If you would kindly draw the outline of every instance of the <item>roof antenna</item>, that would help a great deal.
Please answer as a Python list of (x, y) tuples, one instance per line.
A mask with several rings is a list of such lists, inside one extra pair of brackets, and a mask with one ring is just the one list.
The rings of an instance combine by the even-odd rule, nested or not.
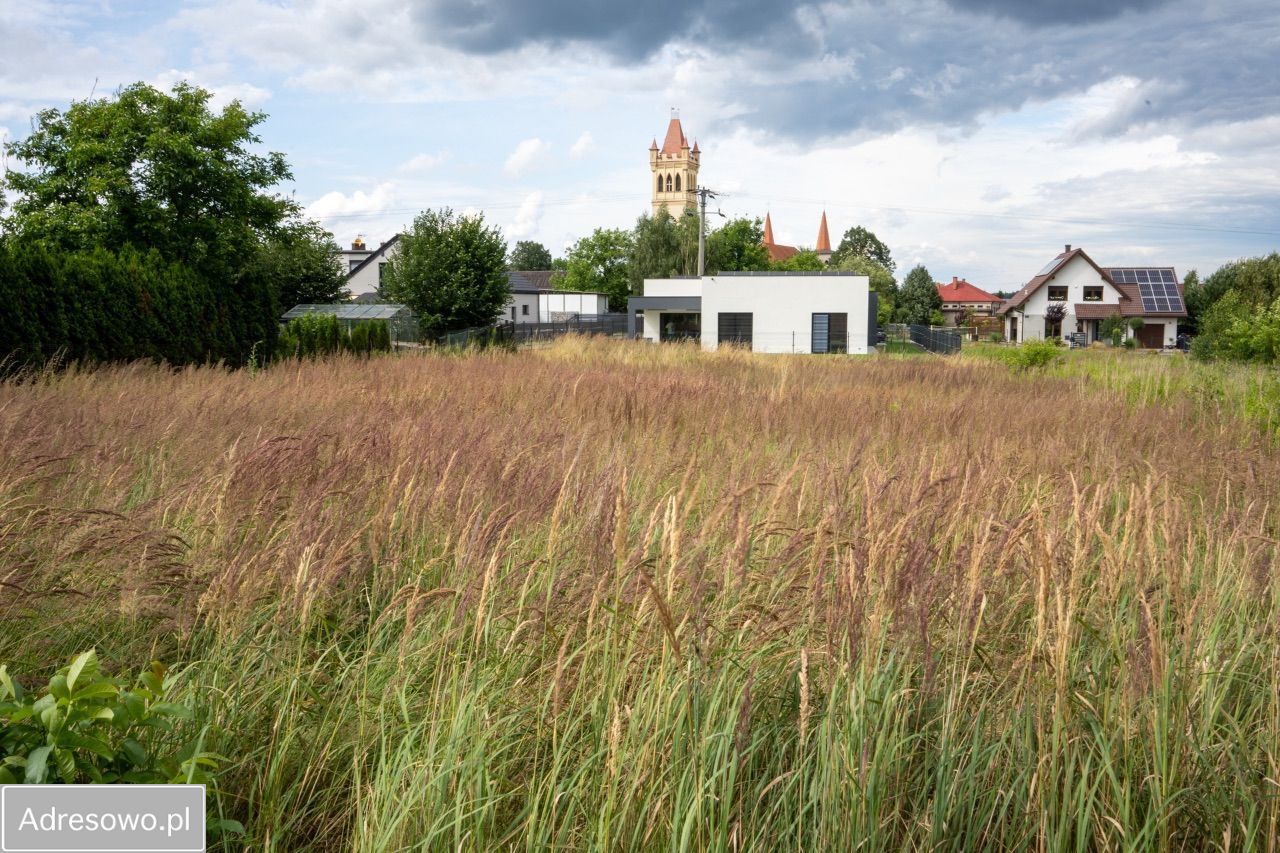
[(96, 90), (96, 86), (98, 85), (99, 79), (98, 77), (95, 77), (95, 80), (89, 96), (89, 100), (93, 100), (92, 99)]

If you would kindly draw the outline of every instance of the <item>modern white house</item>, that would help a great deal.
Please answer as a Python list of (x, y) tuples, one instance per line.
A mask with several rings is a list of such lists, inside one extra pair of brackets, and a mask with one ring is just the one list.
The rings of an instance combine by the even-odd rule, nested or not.
[(628, 299), (628, 335), (655, 342), (697, 340), (704, 350), (714, 350), (725, 343), (748, 346), (757, 353), (836, 353), (867, 354), (875, 345), (876, 298), (866, 276), (843, 272), (738, 272), (704, 276), (644, 280), (643, 295)]
[(566, 291), (553, 289), (552, 282), (553, 271), (509, 271), (507, 275), (510, 284), (511, 298), (504, 310), (503, 318), (516, 324), (533, 323), (551, 323), (586, 317), (593, 317), (608, 313), (608, 299), (605, 294), (594, 292)]
[[(1109, 316), (1119, 316), (1126, 321), (1125, 336), (1135, 338), (1143, 348), (1159, 349), (1176, 346), (1178, 320), (1187, 316), (1182, 285), (1172, 267), (1100, 267), (1081, 249), (1068, 246), (1000, 307), (998, 315), (1004, 318), (1005, 336), (1008, 341), (1067, 338), (1074, 333), (1084, 334), (1086, 344), (1101, 340), (1101, 325)], [(1049, 319), (1049, 306), (1061, 306), (1064, 312), (1060, 320)], [(1134, 317), (1143, 319), (1143, 326), (1134, 333), (1126, 323)]]

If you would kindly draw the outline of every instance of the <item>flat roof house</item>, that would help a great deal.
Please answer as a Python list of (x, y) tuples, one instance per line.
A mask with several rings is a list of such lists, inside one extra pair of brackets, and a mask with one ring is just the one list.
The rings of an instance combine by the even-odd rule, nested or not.
[[(1159, 349), (1176, 346), (1178, 320), (1187, 316), (1182, 285), (1172, 267), (1100, 267), (1084, 251), (1069, 245), (1022, 288), (1002, 305), (998, 313), (1004, 318), (1006, 339), (1013, 341), (1068, 337), (1074, 333), (1084, 334), (1087, 344), (1101, 339), (1101, 324), (1107, 317), (1141, 318), (1145, 324), (1135, 333), (1126, 326), (1125, 336), (1134, 337), (1143, 348)], [(1047, 320), (1046, 310), (1055, 304), (1066, 309), (1062, 320)]]
[(846, 272), (738, 272), (704, 276), (645, 280), (643, 295), (628, 299), (628, 335), (656, 342), (698, 340), (704, 350), (716, 350), (722, 343), (746, 346), (758, 353), (836, 353), (867, 354), (875, 346), (876, 295), (870, 291), (868, 277)]

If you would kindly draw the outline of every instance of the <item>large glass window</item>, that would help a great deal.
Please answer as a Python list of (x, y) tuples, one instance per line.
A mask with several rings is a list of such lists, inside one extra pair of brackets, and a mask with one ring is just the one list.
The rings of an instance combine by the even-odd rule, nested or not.
[(1085, 286), (1083, 289), (1083, 301), (1088, 302), (1101, 302), (1103, 298), (1103, 288), (1100, 284), (1095, 286)]
[(659, 341), (669, 342), (700, 339), (701, 334), (700, 325), (700, 314), (683, 312), (661, 312), (660, 317)]
[(811, 349), (813, 353), (843, 353), (847, 352), (848, 337), (847, 332), (847, 313), (813, 313), (812, 318), (812, 326)]
[(1052, 285), (1048, 287), (1048, 299), (1051, 301), (1066, 301), (1068, 292), (1067, 286), (1061, 285)]
[(748, 312), (740, 313), (718, 313), (718, 342), (751, 345), (753, 341), (753, 314)]

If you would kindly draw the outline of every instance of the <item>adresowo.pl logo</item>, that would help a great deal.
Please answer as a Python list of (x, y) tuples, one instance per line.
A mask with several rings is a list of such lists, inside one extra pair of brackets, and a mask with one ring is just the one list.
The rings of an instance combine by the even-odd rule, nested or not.
[(205, 787), (201, 785), (0, 785), (0, 853), (122, 853), (129, 850), (144, 853), (195, 853), (205, 850)]

